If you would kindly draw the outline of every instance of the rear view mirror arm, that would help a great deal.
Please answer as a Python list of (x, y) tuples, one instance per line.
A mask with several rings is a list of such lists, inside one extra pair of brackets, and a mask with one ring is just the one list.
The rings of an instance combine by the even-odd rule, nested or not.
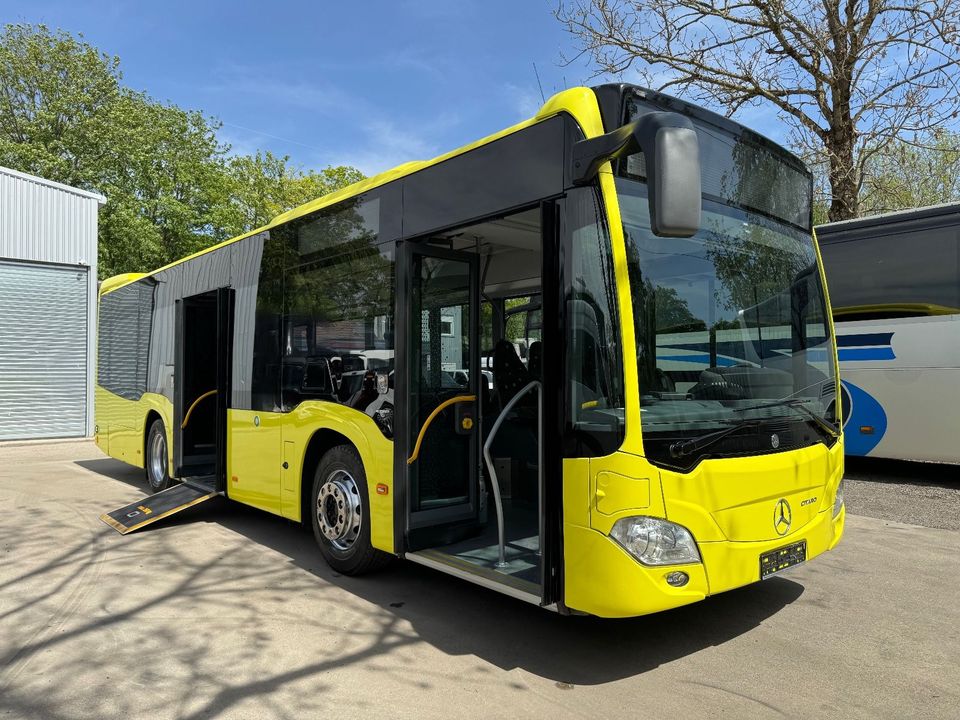
[(666, 237), (691, 237), (698, 231), (700, 222), (701, 200), (699, 145), (695, 128), (690, 118), (678, 113), (657, 111), (644, 114), (635, 121), (604, 135), (575, 143), (572, 149), (572, 182), (583, 186), (595, 177), (603, 163), (641, 152), (644, 156), (650, 213), (651, 229), (655, 235)]
[(575, 185), (581, 185), (589, 183), (597, 174), (601, 165), (609, 161), (640, 151), (635, 132), (637, 121), (623, 126), (609, 133), (593, 138), (580, 141), (574, 144), (572, 156), (573, 167), (572, 180)]

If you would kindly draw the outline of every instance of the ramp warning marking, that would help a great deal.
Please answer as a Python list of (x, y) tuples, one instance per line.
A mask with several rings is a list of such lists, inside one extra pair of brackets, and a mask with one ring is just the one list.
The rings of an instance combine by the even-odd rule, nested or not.
[(118, 509), (100, 516), (101, 520), (122, 534), (126, 534), (204, 501), (215, 497), (219, 494), (213, 490), (185, 483), (181, 483), (145, 499), (140, 499)]

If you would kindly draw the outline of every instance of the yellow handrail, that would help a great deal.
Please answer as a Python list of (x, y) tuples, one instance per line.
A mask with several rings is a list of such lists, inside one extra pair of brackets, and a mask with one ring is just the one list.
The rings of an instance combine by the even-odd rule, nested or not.
[(421, 428), (412, 455), (408, 458), (407, 462), (408, 466), (417, 460), (423, 439), (426, 431), (431, 423), (440, 412), (451, 405), (462, 402), (472, 402), (476, 400), (476, 395), (465, 395), (453, 397), (447, 400), (442, 403), (435, 408), (428, 417)]
[(189, 408), (181, 425), (181, 429), (185, 429), (192, 413), (195, 408), (201, 401), (207, 397), (217, 393), (216, 388), (201, 395), (193, 402)]

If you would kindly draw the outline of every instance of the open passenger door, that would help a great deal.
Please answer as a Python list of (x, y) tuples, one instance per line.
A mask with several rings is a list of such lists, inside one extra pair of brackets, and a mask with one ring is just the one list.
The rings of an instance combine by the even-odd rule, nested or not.
[(421, 244), (406, 243), (402, 257), (402, 275), (409, 280), (409, 296), (401, 332), (408, 343), (405, 391), (401, 395), (399, 407), (407, 442), (398, 444), (398, 451), (404, 453), (407, 494), (407, 548), (414, 550), (448, 542), (476, 527), (481, 512), (478, 475), (480, 442), (477, 410), (480, 378), (478, 338), (479, 318), (478, 257), (474, 254), (440, 249)]
[(226, 488), (227, 412), (230, 400), (233, 336), (233, 314), (234, 290), (225, 287), (177, 300), (175, 321), (176, 357), (174, 372), (173, 462), (174, 475), (183, 481), (163, 491), (102, 515), (100, 519), (123, 535), (224, 493)]

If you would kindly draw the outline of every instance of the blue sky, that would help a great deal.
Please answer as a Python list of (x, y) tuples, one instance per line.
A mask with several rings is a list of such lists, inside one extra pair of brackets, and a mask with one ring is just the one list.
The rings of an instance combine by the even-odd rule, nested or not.
[[(432, 157), (531, 116), (541, 103), (534, 62), (546, 97), (566, 87), (595, 82), (592, 68), (581, 60), (562, 67), (562, 55), (575, 55), (572, 41), (552, 15), (554, 0), (384, 0), (292, 2), (288, 0), (217, 2), (170, 0), (148, 3), (70, 0), (0, 0), (0, 22), (42, 23), (83, 35), (93, 45), (120, 58), (125, 84), (159, 98), (215, 116), (224, 124), (219, 136), (239, 153), (268, 149), (308, 169), (331, 164), (350, 164), (370, 175), (409, 160)], [(770, 132), (769, 112), (747, 120), (760, 130)]]

